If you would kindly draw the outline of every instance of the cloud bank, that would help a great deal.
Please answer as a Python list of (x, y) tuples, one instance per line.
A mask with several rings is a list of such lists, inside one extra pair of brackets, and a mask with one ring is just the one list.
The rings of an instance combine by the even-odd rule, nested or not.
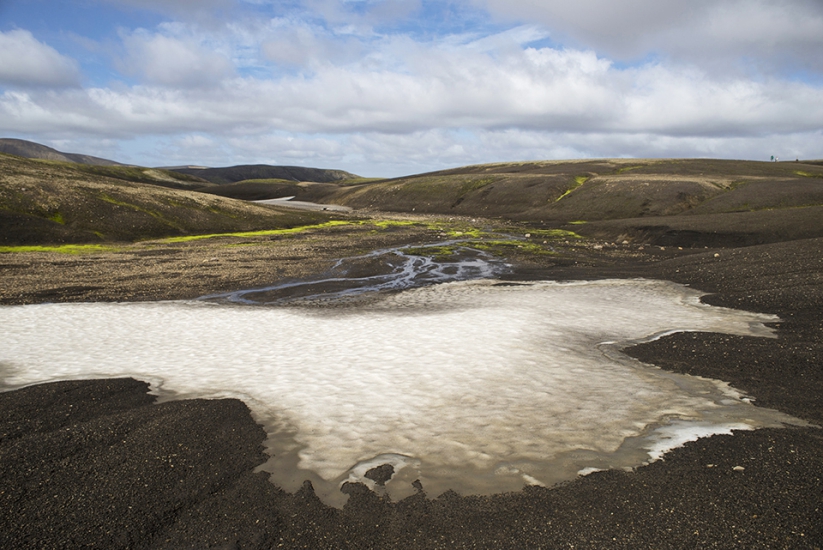
[(19, 29), (0, 34), (0, 59), (11, 59), (19, 49), (28, 62), (0, 65), (0, 134), (101, 148), (88, 154), (114, 153), (118, 160), (156, 165), (261, 162), (335, 166), (368, 175), (396, 175), (469, 163), (538, 158), (648, 156), (756, 158), (823, 157), (823, 62), (817, 54), (823, 45), (823, 6), (809, 1), (767, 2), (651, 2), (640, 0), (619, 4), (588, 0), (577, 3), (485, 0), (431, 5), (415, 1), (301, 2), (274, 4), (263, 1), (233, 3), (234, 16), (218, 23), (181, 16), (227, 7), (226, 2), (158, 2), (129, 0), (128, 7), (162, 11), (162, 19), (153, 28), (119, 28), (107, 65), (112, 76), (105, 85), (77, 85), (92, 69)]

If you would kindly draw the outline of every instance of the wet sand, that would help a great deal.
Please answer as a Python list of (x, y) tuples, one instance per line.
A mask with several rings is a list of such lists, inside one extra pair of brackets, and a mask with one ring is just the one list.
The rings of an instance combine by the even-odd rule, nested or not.
[[(0, 394), (0, 543), (5, 548), (486, 548), (823, 548), (823, 430), (812, 428), (767, 429), (702, 439), (666, 455), (665, 460), (631, 471), (599, 472), (554, 488), (531, 487), (517, 493), (466, 498), (450, 492), (430, 501), (423, 492), (395, 504), (356, 484), (345, 487), (351, 498), (343, 511), (322, 505), (308, 484), (294, 496), (281, 491), (253, 468), (263, 461), (263, 429), (254, 423), (245, 404), (235, 400), (190, 400), (154, 404), (144, 382), (123, 380), (57, 382)], [(607, 277), (643, 277), (673, 280), (709, 292), (707, 303), (780, 315), (777, 340), (697, 333), (676, 334), (626, 350), (630, 355), (670, 370), (721, 379), (753, 397), (757, 402), (823, 426), (823, 238), (736, 249), (663, 249), (630, 245), (568, 246), (558, 256), (518, 257), (513, 279), (591, 279)], [(271, 281), (272, 277), (299, 277), (326, 269), (329, 261), (356, 249), (433, 239), (424, 229), (359, 235), (372, 241), (357, 244), (343, 233), (330, 240), (297, 239), (264, 247), (177, 246), (163, 249), (89, 257), (0, 257), (3, 273), (2, 303), (84, 300), (136, 300), (184, 298)]]

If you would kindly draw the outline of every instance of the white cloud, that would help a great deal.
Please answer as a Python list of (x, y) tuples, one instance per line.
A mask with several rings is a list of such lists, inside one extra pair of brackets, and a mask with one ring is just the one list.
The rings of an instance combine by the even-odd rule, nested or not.
[(79, 70), (75, 61), (61, 54), (51, 47), (35, 39), (29, 31), (17, 29), (4, 33), (0, 31), (0, 85), (21, 86), (53, 86), (57, 87), (78, 85), (80, 80)]
[(715, 66), (727, 70), (732, 63), (743, 62), (768, 71), (805, 69), (823, 72), (823, 60), (819, 54), (823, 47), (823, 4), (818, 0), (727, 0), (720, 2), (713, 0), (628, 0), (617, 2), (610, 0), (579, 0), (572, 2), (561, 0), (473, 0), (475, 4), (485, 6), (498, 16), (507, 20), (541, 22), (561, 39), (579, 47), (589, 47), (613, 59), (628, 60), (642, 58), (648, 54), (671, 56), (706, 68)]
[[(0, 107), (13, 118), (7, 124), (27, 124), (38, 109), (54, 109), (66, 114), (51, 120), (57, 126), (85, 121), (89, 131), (104, 127), (115, 133), (140, 132), (267, 132), (273, 130), (307, 133), (337, 133), (360, 132), (406, 133), (438, 128), (518, 128), (557, 132), (655, 132), (666, 135), (706, 136), (801, 132), (823, 127), (823, 90), (803, 83), (772, 80), (757, 82), (740, 78), (718, 78), (698, 70), (654, 65), (622, 70), (591, 52), (571, 50), (527, 49), (501, 56), (475, 52), (469, 45), (444, 51), (436, 45), (412, 47), (404, 57), (375, 70), (365, 61), (355, 64), (318, 67), (312, 76), (297, 75), (268, 80), (249, 77), (224, 80), (227, 71), (210, 56), (177, 39), (157, 35), (139, 36), (133, 51), (143, 53), (141, 68), (149, 81), (158, 84), (121, 88), (95, 88), (82, 93), (6, 95), (0, 102)], [(192, 84), (200, 84), (201, 88), (184, 88)]]
[[(783, 13), (772, 4), (751, 0), (761, 11), (740, 5), (738, 0), (681, 2), (634, 0), (621, 4), (582, 0), (579, 4), (514, 0), (505, 5), (486, 0), (519, 22), (530, 16), (530, 24), (514, 24), (494, 34), (480, 30), (422, 38), (413, 32), (378, 33), (368, 17), (401, 17), (420, 8), (416, 1), (386, 5), (387, 13), (377, 14), (379, 2), (354, 8), (320, 0), (316, 11), (301, 15), (300, 6), (277, 18), (239, 18), (208, 25), (197, 22), (166, 22), (152, 29), (121, 29), (122, 51), (117, 68), (138, 82), (81, 89), (18, 88), (0, 94), (0, 134), (56, 140), (109, 139), (124, 143), (125, 161), (159, 165), (264, 162), (345, 168), (366, 175), (397, 175), (462, 164), (519, 159), (606, 156), (735, 156), (751, 158), (820, 156), (823, 122), (823, 88), (812, 78), (790, 80), (766, 71), (753, 78), (744, 70), (717, 70), (747, 54), (760, 70), (780, 63), (808, 69), (823, 61), (808, 52), (820, 52), (819, 10), (799, 0), (785, 1)], [(23, 31), (13, 31), (70, 68), (77, 80), (77, 65)], [(549, 37), (557, 45), (561, 30), (586, 47), (533, 47)], [(667, 54), (626, 67), (619, 60), (657, 50)], [(219, 2), (172, 2), (174, 9), (215, 7)], [(129, 5), (153, 6), (157, 2), (129, 0)], [(805, 16), (796, 21), (791, 10), (799, 6)]]
[(227, 56), (208, 47), (204, 41), (192, 36), (176, 36), (140, 30), (130, 34), (126, 34), (122, 37), (127, 54), (121, 65), (126, 72), (137, 75), (149, 83), (173, 87), (214, 86), (233, 74), (234, 70), (233, 64)]
[(362, 58), (367, 52), (367, 46), (360, 40), (353, 36), (335, 36), (321, 28), (298, 21), (283, 19), (274, 19), (265, 31), (260, 48), (265, 58), (279, 65), (314, 70), (320, 66), (354, 62)]

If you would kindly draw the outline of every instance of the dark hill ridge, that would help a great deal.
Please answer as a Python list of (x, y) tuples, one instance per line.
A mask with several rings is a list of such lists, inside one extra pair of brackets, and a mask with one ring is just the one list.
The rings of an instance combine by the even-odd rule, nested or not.
[(109, 160), (87, 155), (61, 152), (55, 149), (33, 142), (19, 139), (5, 138), (0, 138), (0, 153), (3, 153), (28, 158), (67, 162), (89, 165), (104, 166), (123, 166), (123, 164)]
[(309, 182), (328, 183), (339, 182), (360, 177), (345, 171), (339, 170), (299, 167), (295, 166), (275, 166), (263, 164), (256, 165), (242, 165), (218, 168), (184, 167), (176, 167), (170, 169), (176, 172), (192, 175), (220, 185), (234, 183), (246, 180), (277, 179), (298, 182)]

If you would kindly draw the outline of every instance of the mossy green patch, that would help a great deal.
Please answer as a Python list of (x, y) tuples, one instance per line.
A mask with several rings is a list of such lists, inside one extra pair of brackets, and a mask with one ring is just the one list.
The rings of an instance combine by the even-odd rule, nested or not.
[(354, 222), (361, 225), (372, 225), (379, 228), (384, 229), (391, 227), (405, 227), (410, 226), (419, 225), (419, 222), (414, 221), (402, 220), (364, 220), (366, 221)]
[(622, 167), (616, 170), (616, 173), (619, 174), (639, 169), (644, 167), (644, 165), (632, 165), (630, 166)]
[(813, 173), (802, 171), (795, 171), (794, 173), (799, 176), (804, 177), (819, 178), (823, 178), (823, 173)]
[(63, 225), (65, 225), (65, 221), (61, 213), (60, 212), (56, 212), (48, 216), (48, 219), (56, 223)]
[(567, 189), (563, 194), (556, 198), (554, 202), (557, 202), (564, 198), (581, 186), (592, 177), (587, 175), (579, 175), (574, 177), (574, 184)]
[(404, 253), (417, 256), (429, 256), (439, 258), (451, 256), (455, 254), (456, 248), (455, 246), (424, 246), (422, 247), (413, 247), (402, 249)]
[(511, 239), (509, 240), (494, 240), (472, 241), (464, 244), (464, 246), (486, 251), (496, 255), (504, 256), (513, 251), (526, 252), (526, 253), (542, 255), (550, 255), (555, 253), (533, 242)]
[(569, 222), (570, 225), (583, 225), (588, 223), (587, 221), (583, 220), (577, 220)]
[(68, 245), (43, 246), (37, 245), (9, 246), (0, 246), (0, 253), (15, 253), (38, 252), (50, 252), (75, 255), (93, 253), (111, 252), (119, 249), (109, 246), (92, 244), (76, 245)]
[(550, 229), (546, 230), (541, 229), (529, 230), (529, 233), (533, 237), (539, 237), (549, 239), (569, 239), (567, 238), (581, 239), (582, 237), (578, 234), (572, 231), (557, 229)]
[(443, 230), (447, 235), (451, 237), (474, 238), (481, 238), (488, 233), (480, 229), (472, 227), (461, 227), (459, 228)]
[(281, 229), (276, 229), (252, 231), (219, 233), (194, 235), (166, 238), (161, 240), (162, 242), (173, 243), (187, 242), (199, 240), (218, 238), (233, 237), (245, 238), (250, 237), (258, 237), (295, 234), (311, 230), (324, 229), (339, 226), (356, 224), (357, 222), (344, 221), (340, 220), (334, 220), (325, 223)]
[(142, 206), (116, 199), (104, 193), (100, 195), (101, 200), (119, 206), (131, 209), (132, 210), (149, 215), (164, 224), (175, 229), (181, 230), (184, 228), (177, 223), (167, 218), (157, 211), (151, 210)]
[(231, 237), (247, 238), (252, 237), (280, 236), (297, 234), (308, 231), (330, 229), (330, 228), (346, 226), (374, 226), (380, 229), (385, 229), (389, 227), (398, 227), (414, 225), (418, 225), (417, 222), (409, 221), (383, 220), (332, 220), (324, 223), (300, 226), (289, 228), (251, 231), (219, 233), (183, 236), (166, 238), (161, 240), (162, 242), (173, 243), (186, 242), (207, 239)]

